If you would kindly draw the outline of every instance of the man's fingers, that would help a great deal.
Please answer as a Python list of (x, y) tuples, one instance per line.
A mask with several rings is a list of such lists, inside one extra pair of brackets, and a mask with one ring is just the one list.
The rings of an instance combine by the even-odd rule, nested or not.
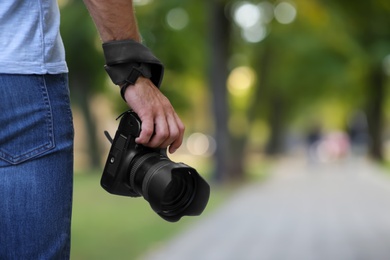
[(141, 130), (140, 134), (138, 138), (136, 138), (136, 142), (140, 144), (147, 145), (152, 137), (154, 133), (154, 123), (152, 119), (144, 119), (140, 118), (142, 123)]
[(170, 143), (169, 150), (170, 153), (173, 153), (181, 146), (184, 134), (185, 129), (184, 125), (178, 116), (175, 113), (175, 127), (176, 125), (175, 134), (175, 138), (172, 139), (174, 140)]
[(142, 128), (140, 136), (136, 140), (137, 143), (150, 147), (155, 148), (167, 148), (169, 145), (169, 152), (173, 153), (179, 148), (182, 143), (184, 132), (184, 125), (176, 114), (175, 114), (168, 117), (168, 119), (162, 116), (154, 120), (144, 120), (142, 124)]
[(155, 120), (154, 130), (154, 134), (151, 138), (147, 146), (157, 148), (157, 147), (164, 148), (165, 148), (164, 145), (167, 139), (169, 139), (170, 133), (170, 127), (164, 117), (160, 117)]
[(165, 148), (170, 146), (169, 152), (173, 152), (178, 149), (181, 144), (184, 133), (184, 126), (169, 101), (153, 84), (150, 80), (140, 77), (137, 81), (135, 85), (131, 86), (126, 89), (125, 96), (127, 103), (140, 118), (142, 123), (142, 127), (140, 135), (136, 140), (137, 143), (154, 148)]

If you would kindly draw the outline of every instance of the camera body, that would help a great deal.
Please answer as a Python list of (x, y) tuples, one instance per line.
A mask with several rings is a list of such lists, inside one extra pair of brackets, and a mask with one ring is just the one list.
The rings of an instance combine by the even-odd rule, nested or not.
[(134, 112), (129, 111), (124, 113), (113, 141), (105, 166), (101, 181), (101, 186), (108, 192), (113, 194), (134, 197), (138, 197), (142, 195), (138, 193), (134, 189), (130, 184), (130, 180), (128, 174), (130, 165), (135, 155), (146, 150), (146, 148), (135, 143), (135, 138), (139, 136), (141, 129), (141, 124), (139, 118)]
[(210, 187), (202, 178), (195, 169), (183, 163), (176, 163), (171, 161), (166, 154), (166, 149), (152, 149), (136, 143), (135, 140), (139, 135), (141, 130), (141, 122), (137, 114), (132, 111), (126, 111), (122, 116), (109, 153), (101, 180), (101, 186), (110, 193), (118, 195), (133, 197), (138, 197), (142, 196), (149, 202), (152, 209), (164, 219), (171, 222), (177, 221), (184, 215), (192, 216), (201, 214), (206, 206), (210, 195)]

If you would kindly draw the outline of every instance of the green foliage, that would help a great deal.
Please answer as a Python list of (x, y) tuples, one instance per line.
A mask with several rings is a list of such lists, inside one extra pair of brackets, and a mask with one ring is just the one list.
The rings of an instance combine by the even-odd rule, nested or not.
[[(280, 24), (274, 20), (267, 25), (268, 35), (264, 40), (256, 44), (244, 44), (236, 40), (234, 45), (238, 48), (252, 49), (251, 59), (246, 65), (253, 66), (259, 74), (258, 78), (264, 78), (258, 82), (258, 96), (249, 110), (260, 118), (273, 109), (269, 102), (276, 96), (284, 103), (285, 117), (290, 121), (305, 115), (306, 108), (316, 104), (326, 103), (327, 99), (339, 99), (346, 103), (344, 109), (352, 110), (362, 105), (366, 93), (363, 89), (367, 81), (367, 71), (372, 62), (382, 61), (385, 56), (390, 53), (389, 10), (389, 4), (385, 1), (359, 1), (353, 4), (347, 1), (333, 1), (329, 2), (296, 0), (294, 3), (298, 11), (296, 20), (290, 24)], [(236, 29), (234, 39), (240, 39), (240, 30)], [(370, 42), (368, 47), (363, 44)]]
[[(205, 1), (194, 1), (188, 0), (184, 1), (171, 0), (163, 2), (154, 1), (150, 4), (145, 6), (139, 6), (136, 8), (139, 27), (144, 42), (165, 65), (165, 75), (161, 90), (169, 99), (179, 113), (185, 114), (186, 111), (196, 108), (200, 104), (193, 104), (191, 98), (192, 93), (196, 93), (201, 89), (205, 90), (205, 67), (206, 62), (205, 51), (207, 44), (207, 29), (204, 25), (208, 19), (204, 16), (205, 8)], [(168, 25), (167, 18), (170, 12), (175, 10), (184, 11), (188, 16), (188, 21), (186, 26), (179, 30), (173, 28)], [(195, 81), (202, 82), (195, 86), (191, 83)], [(181, 22), (179, 18), (177, 23)]]

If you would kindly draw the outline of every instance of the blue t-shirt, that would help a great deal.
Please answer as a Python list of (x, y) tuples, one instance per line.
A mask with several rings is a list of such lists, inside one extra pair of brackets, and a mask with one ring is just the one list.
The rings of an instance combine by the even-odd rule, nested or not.
[(68, 72), (67, 66), (65, 60), (65, 53), (63, 43), (59, 32), (60, 16), (58, 5), (56, 0), (3, 0), (0, 5), (0, 73), (19, 74), (55, 74)]

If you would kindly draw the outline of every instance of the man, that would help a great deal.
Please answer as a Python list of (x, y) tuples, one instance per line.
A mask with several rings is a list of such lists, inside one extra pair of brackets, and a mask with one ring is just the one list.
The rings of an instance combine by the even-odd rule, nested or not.
[[(56, 0), (7, 0), (0, 5), (0, 174), (0, 259), (68, 259), (70, 254), (70, 232), (73, 166), (73, 130), (67, 82), (67, 71), (63, 46), (59, 31), (59, 12)], [(168, 147), (171, 154), (181, 145), (184, 131), (184, 126), (168, 100), (150, 80), (140, 75), (133, 84), (124, 86), (123, 96), (127, 103), (139, 116), (143, 124), (142, 132), (136, 141), (141, 144), (152, 147)], [(104, 43), (125, 40), (141, 41), (138, 30), (131, 0), (84, 0), (86, 5), (94, 21)]]

